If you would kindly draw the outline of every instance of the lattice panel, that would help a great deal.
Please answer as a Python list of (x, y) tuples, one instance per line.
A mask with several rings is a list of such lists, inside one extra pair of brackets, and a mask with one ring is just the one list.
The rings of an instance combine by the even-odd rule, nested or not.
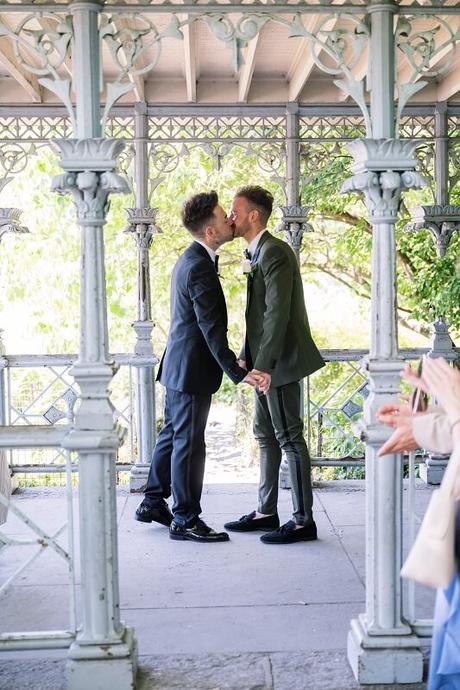
[(73, 133), (71, 123), (68, 117), (64, 116), (39, 116), (33, 117), (27, 116), (3, 117), (0, 117), (0, 140), (45, 140), (53, 138), (63, 138), (72, 137)]
[(460, 138), (460, 115), (449, 115), (448, 118), (448, 136), (453, 137)]
[(340, 116), (322, 116), (300, 117), (300, 137), (303, 139), (352, 139), (366, 136), (366, 131), (364, 121), (362, 115)]
[(400, 124), (400, 134), (401, 138), (430, 138), (434, 137), (434, 115), (422, 116), (421, 115), (417, 116), (409, 115), (411, 116), (402, 116)]
[(257, 117), (215, 116), (210, 117), (176, 116), (174, 117), (149, 118), (149, 139), (154, 140), (192, 140), (215, 139), (242, 139), (246, 140), (261, 139), (285, 139), (285, 117)]
[(134, 117), (122, 117), (115, 116), (107, 118), (105, 132), (106, 137), (111, 137), (127, 139), (134, 139)]
[[(50, 425), (66, 423), (66, 419), (76, 400), (78, 390), (69, 372), (71, 364), (64, 366), (55, 366), (48, 364), (31, 368), (7, 368), (8, 403), (7, 407), (8, 423), (14, 425)], [(118, 461), (122, 463), (132, 462), (134, 441), (133, 416), (132, 379), (130, 367), (121, 366), (114, 378), (111, 387), (111, 399), (115, 409), (117, 422), (128, 430), (128, 439), (119, 451)], [(59, 449), (36, 449), (34, 450), (17, 450), (12, 453), (12, 465), (38, 464), (53, 465), (63, 465), (66, 455)]]
[(455, 141), (451, 141), (449, 148), (449, 178), (450, 190), (453, 191), (458, 185), (460, 181), (460, 137)]
[(362, 458), (364, 454), (364, 445), (354, 434), (352, 430), (352, 423), (362, 415), (363, 403), (369, 393), (367, 381), (365, 374), (357, 361), (339, 362), (328, 362), (326, 369), (321, 370), (309, 378), (305, 397), (308, 420), (307, 426), (310, 451), (313, 456), (330, 458), (347, 456), (357, 458)]

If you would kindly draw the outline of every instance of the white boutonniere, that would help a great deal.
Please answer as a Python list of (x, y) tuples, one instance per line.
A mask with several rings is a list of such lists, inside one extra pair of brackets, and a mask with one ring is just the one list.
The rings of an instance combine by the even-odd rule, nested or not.
[(251, 271), (251, 263), (250, 259), (246, 258), (244, 258), (241, 262), (241, 270), (243, 274), (249, 274)]
[(249, 276), (253, 277), (256, 271), (257, 267), (257, 265), (256, 264), (252, 265), (250, 259), (246, 258), (242, 260), (241, 265), (241, 270), (243, 274), (249, 277)]

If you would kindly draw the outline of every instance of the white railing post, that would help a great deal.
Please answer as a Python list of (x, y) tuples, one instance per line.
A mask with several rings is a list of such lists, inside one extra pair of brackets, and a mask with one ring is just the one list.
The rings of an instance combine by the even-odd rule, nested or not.
[(152, 319), (151, 308), (150, 260), (149, 251), (154, 235), (161, 232), (156, 223), (157, 208), (149, 208), (148, 123), (147, 107), (145, 103), (137, 103), (135, 107), (135, 193), (136, 207), (127, 209), (129, 224), (126, 231), (134, 236), (137, 252), (137, 317), (133, 324), (136, 338), (132, 363), (135, 369), (135, 396), (137, 443), (137, 456), (130, 474), (130, 491), (141, 491), (146, 483), (156, 437), (156, 421), (154, 377), (155, 377), (154, 355), (151, 336), (154, 326)]

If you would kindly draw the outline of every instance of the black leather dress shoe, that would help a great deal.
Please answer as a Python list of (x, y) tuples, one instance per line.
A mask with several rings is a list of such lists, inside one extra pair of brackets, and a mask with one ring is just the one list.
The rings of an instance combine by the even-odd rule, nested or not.
[(225, 532), (216, 532), (200, 519), (198, 517), (196, 524), (192, 527), (185, 527), (180, 525), (173, 520), (170, 526), (170, 538), (174, 540), (187, 540), (197, 542), (205, 542), (209, 543), (229, 541), (229, 535)]
[(283, 544), (292, 543), (300, 541), (312, 541), (317, 539), (317, 530), (315, 522), (296, 529), (296, 525), (293, 521), (289, 521), (277, 529), (262, 536), (260, 538), (262, 542), (272, 544)]
[(245, 532), (261, 530), (272, 530), (278, 528), (280, 524), (279, 518), (277, 514), (271, 515), (266, 517), (256, 518), (256, 512), (254, 511), (247, 515), (243, 515), (239, 520), (230, 522), (224, 524), (224, 528), (232, 531), (241, 532)]
[(157, 506), (152, 506), (144, 500), (137, 509), (134, 516), (137, 521), (148, 523), (157, 522), (165, 526), (169, 527), (173, 519), (173, 515), (165, 501)]

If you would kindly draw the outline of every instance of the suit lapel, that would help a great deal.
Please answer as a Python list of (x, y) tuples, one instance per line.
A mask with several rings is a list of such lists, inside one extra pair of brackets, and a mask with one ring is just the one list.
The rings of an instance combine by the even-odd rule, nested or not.
[[(270, 233), (267, 230), (262, 236), (251, 259), (251, 267), (254, 268), (257, 264), (260, 252), (262, 247), (267, 240), (271, 237)], [(250, 302), (252, 293), (252, 287), (254, 279), (253, 275), (249, 274), (247, 278), (247, 295), (245, 315), (247, 316), (249, 309)]]
[(258, 259), (260, 252), (261, 249), (264, 244), (271, 236), (269, 232), (265, 231), (260, 239), (253, 256), (251, 259), (251, 266), (253, 266), (257, 264)]

